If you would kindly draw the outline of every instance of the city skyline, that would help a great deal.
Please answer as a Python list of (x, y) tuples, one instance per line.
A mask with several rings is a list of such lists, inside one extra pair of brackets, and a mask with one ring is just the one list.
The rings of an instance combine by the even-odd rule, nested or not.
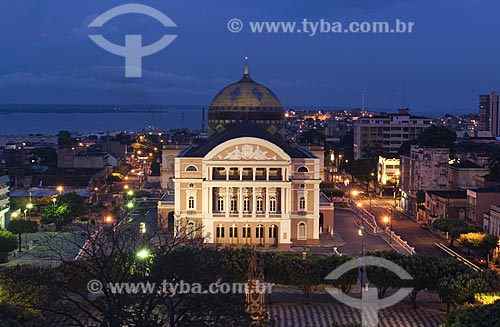
[[(315, 1), (315, 7), (279, 2), (271, 3), (257, 2), (251, 6), (223, 1), (218, 4), (221, 10), (209, 11), (210, 4), (187, 1), (181, 5), (172, 3), (141, 2), (164, 12), (178, 25), (173, 29), (179, 38), (161, 52), (143, 59), (143, 79), (126, 79), (123, 75), (123, 58), (110, 54), (96, 46), (87, 36), (94, 30), (87, 26), (94, 18), (121, 2), (103, 4), (92, 1), (76, 4), (53, 1), (43, 4), (7, 1), (2, 16), (4, 48), (4, 59), (0, 66), (0, 103), (146, 104), (195, 105), (210, 102), (215, 91), (227, 83), (237, 79), (242, 68), (244, 55), (248, 54), (253, 76), (267, 86), (276, 90), (285, 107), (300, 106), (361, 107), (361, 93), (365, 95), (366, 109), (394, 110), (403, 106), (403, 87), (406, 91), (404, 104), (416, 112), (436, 112), (456, 114), (477, 112), (477, 96), (498, 88), (500, 78), (494, 73), (495, 55), (500, 48), (487, 40), (494, 39), (498, 32), (487, 28), (488, 22), (494, 20), (494, 9), (500, 4), (489, 1), (442, 1), (415, 4), (404, 1), (365, 3)], [(415, 22), (414, 32), (403, 34), (318, 34), (314, 35), (252, 33), (247, 25), (241, 33), (228, 32), (227, 22), (236, 17), (245, 23), (252, 21), (285, 21), (301, 23), (305, 18), (309, 21), (394, 21), (398, 19)], [(144, 34), (145, 43), (153, 43), (163, 34), (163, 27), (150, 18), (132, 15), (126, 18), (118, 17), (99, 30), (114, 43), (123, 43), (124, 34), (137, 33)], [(15, 38), (8, 33), (15, 24), (12, 17), (23, 17), (30, 22), (19, 26)], [(33, 54), (44, 60), (33, 60)], [(475, 51), (479, 46), (485, 51)], [(201, 15), (210, 11), (211, 16)], [(54, 15), (59, 11), (65, 15)]]

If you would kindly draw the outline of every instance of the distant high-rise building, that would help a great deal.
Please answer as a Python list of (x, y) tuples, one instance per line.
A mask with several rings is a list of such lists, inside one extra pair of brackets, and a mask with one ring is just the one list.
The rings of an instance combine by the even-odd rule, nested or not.
[(479, 117), (480, 115), (479, 124), (479, 131), (490, 131), (493, 136), (500, 136), (500, 124), (499, 101), (499, 95), (494, 91), (490, 94), (484, 95), (480, 95), (479, 100)]
[(4, 229), (7, 227), (8, 221), (7, 223), (8, 213), (10, 208), (9, 201), (9, 177), (7, 176), (0, 176), (0, 229)]
[(397, 154), (403, 142), (415, 139), (427, 128), (431, 125), (432, 119), (424, 117), (411, 116), (408, 109), (400, 109), (397, 114), (392, 114), (382, 113), (377, 115), (360, 117), (353, 123), (354, 131), (354, 153), (355, 159), (361, 159), (370, 157), (375, 154), (379, 155), (381, 151), (388, 154)]

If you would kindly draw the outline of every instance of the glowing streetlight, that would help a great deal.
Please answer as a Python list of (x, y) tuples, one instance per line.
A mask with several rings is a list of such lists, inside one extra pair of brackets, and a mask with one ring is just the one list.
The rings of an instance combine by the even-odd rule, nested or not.
[(104, 218), (104, 222), (108, 224), (113, 222), (113, 218), (111, 216), (107, 216)]
[(385, 224), (386, 224), (386, 228), (389, 228), (389, 221), (390, 223), (390, 229), (391, 233), (389, 234), (390, 238), (390, 244), (392, 244), (392, 217), (384, 216), (382, 219)]
[(30, 201), (26, 206), (27, 209), (29, 210), (33, 209), (34, 206)]
[(134, 195), (134, 192), (131, 190), (130, 189), (127, 193), (127, 195), (131, 197), (132, 196)]
[(137, 252), (136, 257), (141, 260), (147, 259), (150, 255), (151, 254), (149, 250), (150, 249), (142, 249)]
[(128, 185), (124, 185), (124, 189), (127, 190), (129, 189), (129, 186)]
[(126, 206), (128, 209), (133, 209), (134, 207), (134, 203), (131, 201), (127, 203)]

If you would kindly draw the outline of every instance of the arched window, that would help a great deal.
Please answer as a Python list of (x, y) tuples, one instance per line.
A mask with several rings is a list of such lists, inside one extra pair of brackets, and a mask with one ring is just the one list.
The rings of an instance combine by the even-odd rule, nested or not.
[(305, 188), (305, 184), (300, 184), (300, 188), (303, 189)]
[(246, 212), (250, 212), (250, 201), (249, 197), (245, 197), (243, 201), (243, 208), (244, 206), (243, 211)]
[(198, 170), (196, 166), (191, 165), (187, 167), (186, 166), (186, 171), (189, 172), (197, 172)]
[(193, 196), (189, 196), (188, 201), (188, 209), (195, 209), (195, 200)]
[(301, 222), (298, 224), (297, 239), (302, 240), (308, 239), (307, 238), (307, 226), (305, 222)]
[(237, 199), (236, 197), (232, 197), (230, 201), (230, 211), (232, 212), (236, 212), (238, 211), (237, 204)]
[(308, 168), (304, 166), (302, 166), (298, 168), (297, 172), (301, 173), (305, 173), (309, 172)]
[(299, 210), (305, 210), (306, 206), (306, 202), (304, 197), (301, 197), (299, 200)]
[(256, 201), (256, 211), (259, 212), (263, 212), (263, 199), (262, 197), (258, 197)]
[(217, 211), (222, 212), (224, 211), (224, 199), (222, 196), (218, 198), (217, 205)]
[(275, 197), (271, 197), (270, 199), (269, 206), (269, 211), (272, 212), (276, 212), (276, 199)]
[(216, 232), (216, 238), (224, 238), (225, 236), (224, 234), (225, 230), (224, 226), (221, 224), (220, 223), (217, 227)]
[(235, 224), (234, 224), (230, 226), (229, 233), (229, 237), (232, 238), (236, 238), (238, 237), (238, 233), (237, 228)]
[[(263, 239), (264, 237), (264, 226), (262, 225), (258, 225), (256, 228), (256, 238), (259, 239)], [(262, 241), (261, 242), (262, 244)]]
[(194, 186), (194, 183), (191, 183), (187, 186), (190, 188), (194, 188), (195, 184)]
[(269, 238), (272, 239), (278, 238), (277, 237), (277, 226), (275, 225), (271, 225), (271, 227), (269, 227)]
[(247, 224), (243, 227), (242, 232), (242, 237), (246, 239), (247, 243), (251, 237), (251, 229), (249, 225)]

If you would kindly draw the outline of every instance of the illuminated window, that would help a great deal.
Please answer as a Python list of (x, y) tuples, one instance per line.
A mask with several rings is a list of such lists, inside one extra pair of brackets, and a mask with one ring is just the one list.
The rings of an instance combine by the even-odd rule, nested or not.
[(301, 210), (305, 210), (306, 206), (306, 202), (304, 197), (301, 197), (299, 200), (299, 209)]
[(223, 225), (221, 224), (217, 226), (216, 233), (216, 237), (218, 238), (222, 238), (226, 237), (224, 235), (225, 229)]
[(233, 212), (237, 212), (237, 199), (236, 197), (232, 197), (230, 201), (230, 211)]
[(302, 222), (298, 224), (298, 237), (296, 237), (300, 240), (304, 240), (307, 239), (307, 228), (306, 223)]
[(276, 199), (275, 197), (271, 197), (270, 199), (269, 208), (270, 212), (276, 212)]
[(195, 201), (193, 196), (190, 196), (188, 199), (188, 209), (194, 209), (195, 207)]
[(272, 225), (269, 229), (269, 238), (273, 239), (276, 238), (277, 238), (277, 227), (276, 225)]
[(245, 238), (251, 238), (251, 229), (249, 225), (245, 225), (242, 230), (242, 237)]
[(229, 237), (232, 238), (237, 238), (238, 236), (238, 231), (236, 225), (232, 225), (231, 227), (230, 225), (229, 233)]
[(259, 212), (263, 212), (263, 199), (262, 197), (258, 197), (256, 203), (256, 211)]
[(264, 226), (262, 225), (258, 225), (256, 228), (256, 238), (261, 239), (265, 238), (264, 237)]
[(250, 201), (249, 197), (245, 197), (243, 201), (244, 212), (250, 212)]
[(217, 209), (219, 212), (223, 212), (224, 210), (224, 199), (223, 197), (219, 197), (217, 203)]

